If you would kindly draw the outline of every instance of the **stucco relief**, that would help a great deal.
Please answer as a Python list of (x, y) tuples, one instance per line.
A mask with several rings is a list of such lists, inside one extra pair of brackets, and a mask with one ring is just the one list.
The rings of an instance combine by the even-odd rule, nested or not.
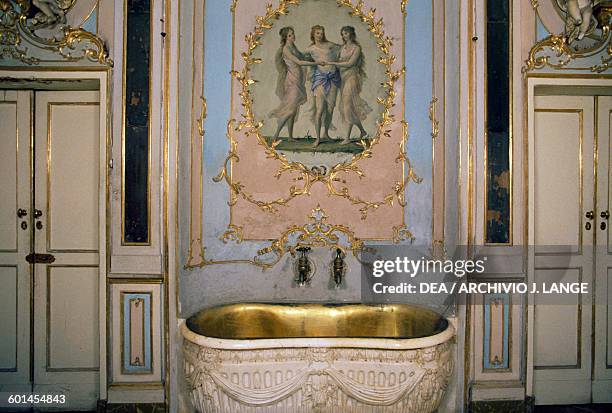
[(532, 5), (538, 17), (551, 35), (538, 42), (533, 46), (523, 69), (524, 73), (534, 70), (542, 69), (559, 70), (587, 70), (594, 73), (602, 73), (608, 71), (612, 63), (612, 34), (610, 30), (612, 15), (612, 1), (606, 0), (550, 0), (550, 2), (532, 1)]
[(0, 60), (14, 61), (20, 64), (33, 65), (38, 65), (46, 63), (66, 63), (83, 61), (89, 64), (93, 63), (111, 66), (113, 62), (109, 57), (103, 41), (94, 33), (88, 32), (81, 27), (100, 4), (95, 0), (0, 0)]
[(201, 347), (185, 340), (184, 347), (186, 377), (196, 409), (201, 412), (207, 411), (226, 412), (235, 411), (256, 412), (275, 411), (298, 412), (330, 412), (334, 411), (359, 412), (433, 412), (438, 408), (449, 382), (453, 368), (452, 343), (447, 342), (415, 350), (388, 350), (363, 348), (284, 348), (243, 351), (223, 350)]

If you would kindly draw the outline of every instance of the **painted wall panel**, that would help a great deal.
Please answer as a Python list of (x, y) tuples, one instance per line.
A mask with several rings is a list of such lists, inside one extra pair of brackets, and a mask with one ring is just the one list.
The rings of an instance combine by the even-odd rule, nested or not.
[(484, 353), (483, 357), (484, 363), (484, 369), (505, 369), (509, 368), (509, 355), (510, 308), (510, 296), (506, 294), (502, 295), (488, 295), (485, 297), (484, 314)]
[(150, 386), (160, 384), (162, 379), (163, 342), (162, 329), (162, 288), (160, 279), (147, 282), (141, 280), (113, 279), (110, 285), (110, 299), (111, 315), (110, 319), (111, 347), (110, 355), (111, 361), (111, 384), (119, 386), (130, 383), (136, 385), (145, 383)]
[(130, 293), (126, 292), (121, 294), (122, 306), (123, 338), (122, 359), (122, 369), (124, 374), (145, 373), (149, 373), (152, 371), (151, 356), (152, 347), (151, 338), (151, 320), (152, 316), (151, 297), (151, 293)]

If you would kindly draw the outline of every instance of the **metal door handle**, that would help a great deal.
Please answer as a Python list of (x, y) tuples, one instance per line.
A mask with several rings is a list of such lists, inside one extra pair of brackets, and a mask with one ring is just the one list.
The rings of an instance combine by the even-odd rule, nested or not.
[(50, 264), (54, 262), (55, 262), (55, 257), (51, 254), (44, 254), (32, 253), (28, 255), (25, 258), (28, 263), (33, 264)]
[(42, 214), (43, 214), (41, 210), (35, 209), (34, 210), (34, 218), (38, 218), (42, 216)]
[(594, 216), (594, 211), (590, 210), (592, 211), (585, 212), (587, 213), (585, 215), (587, 219), (592, 220), (594, 219), (595, 215)]
[(610, 213), (607, 209), (606, 211), (601, 212), (600, 217), (601, 215), (601, 218), (608, 220), (610, 217)]
[(20, 208), (17, 211), (17, 216), (18, 218), (22, 218), (26, 216), (27, 216), (28, 213), (27, 210)]

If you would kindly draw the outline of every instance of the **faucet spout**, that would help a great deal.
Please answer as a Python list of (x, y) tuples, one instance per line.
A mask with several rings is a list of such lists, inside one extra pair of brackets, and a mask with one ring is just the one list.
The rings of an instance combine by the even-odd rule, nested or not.
[(310, 261), (307, 256), (307, 253), (312, 249), (309, 247), (300, 247), (296, 249), (301, 254), (297, 261), (295, 268), (296, 276), (295, 281), (298, 286), (302, 287), (310, 283), (312, 276), (313, 269)]
[(336, 248), (336, 256), (333, 261), (332, 274), (334, 285), (336, 289), (340, 288), (343, 281), (344, 275), (346, 271), (346, 264), (344, 260), (344, 254), (340, 248)]

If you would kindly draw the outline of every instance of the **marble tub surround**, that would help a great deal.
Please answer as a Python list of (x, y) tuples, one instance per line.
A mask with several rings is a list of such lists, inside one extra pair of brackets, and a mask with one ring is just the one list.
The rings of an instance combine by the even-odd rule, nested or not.
[(253, 304), (226, 305), (204, 310), (187, 320), (181, 327), (184, 340), (185, 373), (194, 406), (201, 412), (433, 412), (438, 408), (447, 388), (453, 368), (452, 345), (455, 329), (446, 319), (429, 310), (409, 305), (315, 304)]

